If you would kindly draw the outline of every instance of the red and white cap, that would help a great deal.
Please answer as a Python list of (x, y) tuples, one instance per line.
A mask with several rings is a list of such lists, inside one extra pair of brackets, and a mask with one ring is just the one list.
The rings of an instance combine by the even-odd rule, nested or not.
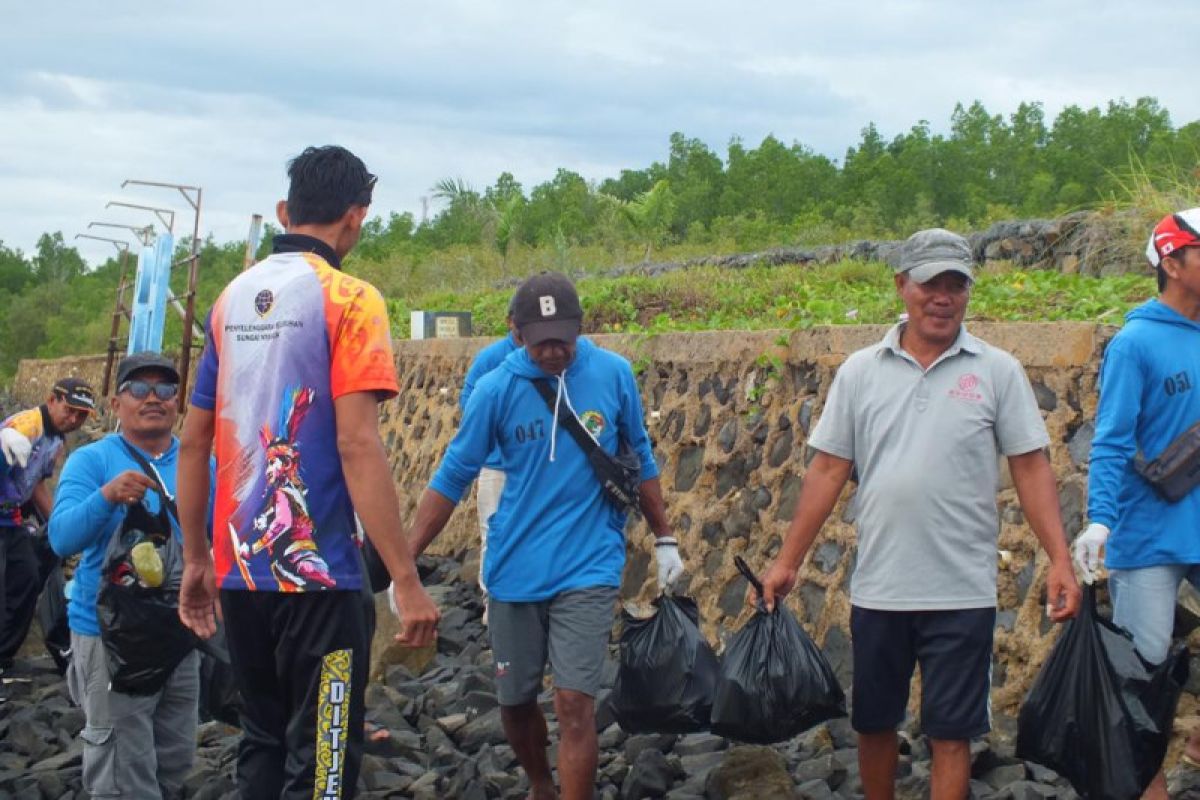
[(1164, 217), (1155, 227), (1147, 244), (1146, 255), (1152, 267), (1158, 267), (1162, 258), (1182, 248), (1190, 246), (1200, 246), (1200, 208), (1193, 208)]

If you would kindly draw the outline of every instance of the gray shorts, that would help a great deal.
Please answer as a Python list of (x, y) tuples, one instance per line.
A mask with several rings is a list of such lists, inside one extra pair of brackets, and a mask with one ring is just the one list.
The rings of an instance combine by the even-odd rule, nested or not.
[(545, 667), (548, 659), (555, 688), (574, 690), (594, 697), (600, 688), (604, 663), (613, 622), (618, 591), (617, 587), (590, 587), (561, 593), (550, 600), (535, 602), (503, 602), (492, 599), (489, 605), (489, 629), (493, 652), (498, 702), (505, 707), (535, 702), (540, 691)]

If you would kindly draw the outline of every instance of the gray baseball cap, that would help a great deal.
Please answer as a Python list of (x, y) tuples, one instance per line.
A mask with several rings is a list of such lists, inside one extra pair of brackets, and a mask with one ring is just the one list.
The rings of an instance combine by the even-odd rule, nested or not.
[(909, 237), (902, 246), (896, 273), (908, 273), (917, 283), (926, 283), (945, 271), (955, 271), (974, 281), (972, 250), (966, 239), (959, 235), (941, 228), (933, 228), (920, 231)]

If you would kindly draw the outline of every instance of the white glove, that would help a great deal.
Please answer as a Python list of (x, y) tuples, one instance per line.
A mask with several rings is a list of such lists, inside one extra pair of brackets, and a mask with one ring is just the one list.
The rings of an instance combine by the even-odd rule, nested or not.
[(1110, 533), (1109, 528), (1099, 523), (1091, 523), (1085, 530), (1078, 535), (1073, 545), (1073, 560), (1085, 583), (1092, 584), (1096, 579), (1101, 562), (1100, 554)]
[(15, 428), (5, 427), (0, 430), (0, 448), (6, 461), (10, 467), (24, 468), (27, 464), (32, 450), (32, 445), (28, 438)]
[(395, 594), (395, 586), (393, 581), (388, 585), (387, 594), (389, 607), (393, 615), (396, 619), (400, 619), (401, 617), (396, 601)]
[(680, 556), (677, 541), (673, 536), (656, 538), (655, 547), (655, 552), (658, 570), (657, 575), (658, 587), (660, 591), (665, 592), (682, 574), (684, 570), (684, 565)]

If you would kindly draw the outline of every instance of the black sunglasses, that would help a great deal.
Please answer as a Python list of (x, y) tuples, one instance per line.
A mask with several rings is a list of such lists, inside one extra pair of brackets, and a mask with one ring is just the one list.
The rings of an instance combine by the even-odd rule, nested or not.
[(118, 387), (118, 394), (127, 391), (134, 399), (143, 400), (147, 398), (152, 391), (159, 400), (166, 401), (176, 397), (179, 387), (177, 383), (152, 383), (142, 380), (127, 380)]
[(366, 182), (357, 199), (357, 205), (370, 206), (373, 196), (373, 190), (378, 180), (378, 176), (368, 173)]

